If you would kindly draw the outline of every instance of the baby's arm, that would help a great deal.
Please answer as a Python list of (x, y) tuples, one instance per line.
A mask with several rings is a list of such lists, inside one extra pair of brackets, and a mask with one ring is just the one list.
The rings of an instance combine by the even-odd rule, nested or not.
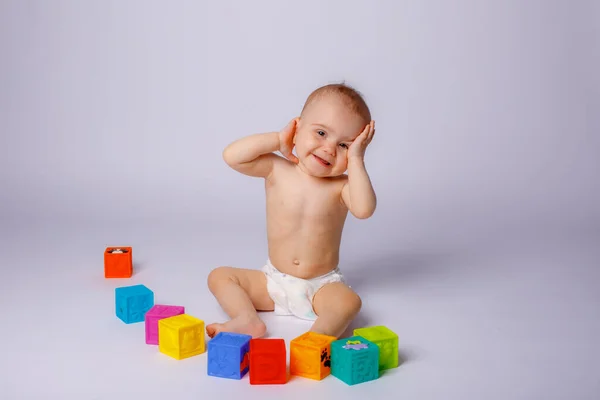
[(279, 140), (277, 132), (270, 132), (251, 135), (242, 138), (235, 141), (226, 147), (223, 152), (223, 158), (230, 167), (239, 172), (250, 176), (261, 177), (265, 177), (269, 175), (272, 169), (273, 163), (273, 158), (277, 155), (271, 154), (279, 149)]
[(376, 206), (376, 196), (369, 177), (365, 167), (364, 160), (357, 158), (348, 159), (348, 180), (342, 189), (342, 198), (349, 210), (356, 218), (363, 219), (369, 218), (374, 213)]
[(223, 152), (223, 158), (228, 165), (239, 172), (250, 176), (261, 177), (266, 177), (272, 172), (274, 160), (279, 157), (272, 153), (279, 150), (286, 153), (287, 158), (295, 158), (291, 152), (290, 144), (295, 132), (296, 119), (294, 119), (280, 132), (272, 132), (255, 134), (244, 137), (235, 141), (227, 146)]
[(366, 147), (370, 142), (374, 133), (374, 122), (371, 122), (353, 143), (348, 153), (348, 182), (343, 186), (341, 196), (344, 203), (352, 214), (359, 219), (364, 219), (368, 218), (374, 213), (376, 206), (376, 196), (364, 163), (364, 154)]

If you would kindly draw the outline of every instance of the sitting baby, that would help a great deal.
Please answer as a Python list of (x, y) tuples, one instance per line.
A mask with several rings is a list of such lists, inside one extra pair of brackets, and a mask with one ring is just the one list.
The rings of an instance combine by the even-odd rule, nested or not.
[(360, 310), (362, 300), (346, 283), (338, 265), (342, 232), (348, 212), (361, 220), (370, 217), (376, 209), (376, 196), (365, 167), (364, 156), (375, 130), (368, 106), (358, 92), (344, 84), (331, 84), (319, 88), (310, 94), (299, 117), (293, 118), (282, 131), (255, 134), (236, 140), (224, 149), (223, 158), (230, 167), (243, 174), (264, 179), (266, 191), (268, 258), (262, 269), (245, 269), (222, 266), (211, 271), (208, 278), (208, 287), (231, 319), (224, 323), (214, 323), (205, 327), (210, 338), (222, 331), (242, 333), (257, 337), (264, 336), (266, 327), (256, 311), (268, 311), (314, 321), (311, 331), (337, 337), (342, 334)]

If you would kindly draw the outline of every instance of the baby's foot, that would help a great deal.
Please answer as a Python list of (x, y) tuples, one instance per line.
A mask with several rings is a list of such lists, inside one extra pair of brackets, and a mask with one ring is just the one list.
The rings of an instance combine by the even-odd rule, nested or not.
[(246, 334), (256, 338), (263, 336), (266, 332), (266, 327), (263, 321), (257, 316), (253, 316), (249, 317), (245, 316), (239, 316), (225, 323), (214, 323), (207, 326), (206, 330), (209, 337), (212, 338), (220, 332), (228, 332)]

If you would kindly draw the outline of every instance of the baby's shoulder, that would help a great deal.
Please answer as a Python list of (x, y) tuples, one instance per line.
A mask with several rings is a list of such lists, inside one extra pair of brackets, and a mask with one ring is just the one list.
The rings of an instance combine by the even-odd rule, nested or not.
[(273, 172), (282, 173), (287, 173), (293, 171), (295, 164), (286, 158), (275, 153), (270, 153), (269, 156), (271, 157), (273, 166)]
[(271, 172), (266, 178), (267, 183), (271, 183), (272, 185), (276, 181), (280, 181), (284, 178), (283, 180), (289, 180), (290, 176), (294, 169), (295, 166), (296, 165), (289, 160), (275, 153), (269, 153), (268, 155), (270, 158), (272, 167), (271, 168)]

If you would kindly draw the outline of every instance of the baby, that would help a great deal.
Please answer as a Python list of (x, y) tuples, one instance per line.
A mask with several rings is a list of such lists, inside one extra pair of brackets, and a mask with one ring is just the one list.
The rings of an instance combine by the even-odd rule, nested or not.
[[(205, 327), (210, 338), (222, 331), (242, 333), (258, 338), (266, 334), (266, 327), (256, 311), (272, 311), (280, 315), (291, 315), (314, 322), (310, 330), (339, 338), (347, 328), (361, 308), (361, 299), (346, 283), (338, 267), (341, 236), (348, 211), (357, 218), (364, 219), (372, 216), (376, 207), (376, 196), (365, 167), (364, 157), (366, 148), (371, 141), (375, 130), (368, 107), (359, 93), (345, 84), (331, 84), (319, 88), (310, 94), (299, 117), (295, 118), (280, 132), (255, 134), (236, 140), (224, 149), (223, 158), (230, 167), (245, 175), (263, 178), (265, 182), (268, 250), (268, 258), (261, 270), (236, 268), (223, 266), (212, 270), (208, 277), (209, 288), (223, 309), (232, 318), (228, 322), (211, 324)], [(278, 150), (284, 157), (274, 154)], [(295, 146), (296, 156), (292, 151)]]

